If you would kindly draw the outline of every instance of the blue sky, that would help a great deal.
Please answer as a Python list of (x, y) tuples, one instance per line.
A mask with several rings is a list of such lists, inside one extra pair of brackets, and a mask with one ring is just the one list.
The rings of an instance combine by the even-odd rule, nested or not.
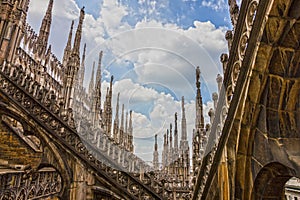
[[(75, 19), (75, 28), (77, 26), (79, 11), (84, 5), (86, 14), (83, 29), (82, 42), (87, 44), (86, 68), (84, 84), (87, 88), (91, 77), (92, 62), (97, 61), (99, 51), (104, 51), (102, 66), (102, 94), (106, 94), (106, 90), (111, 74), (115, 77), (113, 85), (113, 106), (116, 106), (116, 94), (120, 92), (120, 101), (125, 104), (125, 110), (133, 110), (134, 141), (136, 153), (146, 160), (152, 160), (153, 143), (155, 133), (161, 139), (169, 126), (174, 120), (174, 113), (178, 112), (178, 121), (181, 121), (181, 97), (185, 95), (185, 104), (189, 138), (191, 138), (192, 132), (195, 122), (195, 67), (200, 65), (201, 73), (201, 86), (204, 103), (205, 116), (212, 104), (211, 93), (217, 91), (216, 78), (217, 74), (222, 74), (222, 67), (219, 61), (220, 54), (227, 51), (227, 43), (224, 38), (227, 30), (231, 28), (227, 6), (227, 0), (138, 0), (54, 0), (53, 17), (50, 40), (53, 52), (61, 59), (69, 31), (71, 21)], [(37, 33), (49, 0), (31, 0), (28, 18), (28, 22)], [(161, 140), (159, 140), (159, 148), (161, 148)], [(102, 101), (106, 98), (102, 95)], [(209, 121), (208, 116), (205, 121)]]
[[(217, 26), (226, 26), (230, 27), (230, 24), (226, 1), (213, 1), (191, 0), (172, 0), (172, 2), (168, 1), (156, 1), (146, 0), (142, 1), (122, 0), (117, 0), (118, 3), (126, 6), (132, 12), (123, 19), (127, 21), (132, 25), (135, 25), (136, 22), (146, 17), (149, 19), (155, 19), (159, 20), (163, 22), (171, 23), (175, 23), (184, 28), (187, 28), (193, 25), (194, 20), (204, 21), (210, 21)], [(87, 4), (86, 0), (75, 0), (79, 7), (85, 6), (87, 12), (91, 14), (97, 19), (100, 15), (101, 6), (103, 2), (102, 0), (90, 0)], [(150, 2), (156, 2), (155, 4), (156, 12), (150, 12), (153, 7), (153, 3)]]

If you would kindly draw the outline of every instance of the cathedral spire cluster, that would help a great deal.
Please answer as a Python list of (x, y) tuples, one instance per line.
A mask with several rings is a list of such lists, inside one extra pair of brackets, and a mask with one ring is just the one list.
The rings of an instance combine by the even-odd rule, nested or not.
[[(91, 110), (85, 110), (86, 114), (81, 113), (83, 109), (79, 109), (79, 107), (75, 107), (75, 111), (80, 111), (80, 115), (85, 115), (90, 116), (91, 121), (94, 128), (101, 128), (108, 137), (117, 145), (126, 150), (130, 152), (134, 152), (133, 137), (132, 112), (131, 110), (129, 117), (127, 112), (125, 117), (125, 111), (124, 104), (122, 104), (121, 113), (120, 112), (120, 99), (121, 93), (118, 93), (117, 96), (116, 106), (114, 110), (112, 103), (113, 97), (113, 84), (114, 78), (112, 75), (110, 80), (109, 87), (106, 88), (106, 92), (103, 104), (101, 103), (102, 95), (102, 63), (103, 51), (100, 51), (98, 57), (98, 64), (96, 70), (96, 62), (93, 62), (92, 73), (88, 88), (88, 92), (85, 99), (86, 105), (90, 104)], [(83, 78), (84, 74), (78, 75), (83, 83)], [(82, 91), (86, 88), (81, 87)], [(115, 115), (112, 114), (115, 109)], [(85, 56), (85, 52), (83, 58), (83, 60)], [(80, 97), (79, 99), (84, 99)]]
[(171, 123), (170, 128), (166, 130), (166, 132), (163, 136), (163, 144), (161, 158), (161, 163), (159, 163), (159, 156), (157, 140), (157, 135), (155, 135), (155, 140), (153, 156), (153, 165), (154, 169), (159, 171), (158, 179), (165, 180), (171, 183), (180, 183), (180, 187), (184, 188), (189, 186), (192, 178), (196, 172), (196, 167), (199, 166), (199, 158), (202, 158), (207, 141), (206, 135), (210, 133), (209, 132), (208, 128), (204, 128), (203, 105), (200, 84), (200, 69), (198, 66), (196, 69), (196, 98), (195, 105), (196, 109), (195, 128), (193, 131), (192, 150), (193, 154), (192, 159), (192, 170), (190, 163), (190, 149), (188, 139), (187, 124), (186, 119), (185, 100), (183, 96), (181, 99), (181, 134), (180, 143), (178, 140), (179, 137), (178, 132), (178, 117), (176, 112), (174, 116), (174, 131)]
[(168, 182), (181, 183), (180, 186), (182, 188), (188, 187), (190, 179), (190, 169), (189, 146), (187, 138), (187, 132), (185, 112), (184, 101), (184, 97), (182, 97), (181, 108), (182, 106), (181, 123), (181, 132), (180, 147), (178, 144), (178, 124), (177, 113), (175, 113), (174, 118), (174, 132), (172, 122), (166, 132), (163, 136), (163, 147), (161, 161), (161, 166), (158, 162), (159, 158), (158, 146), (157, 141), (157, 135), (155, 135), (155, 140), (153, 156), (153, 166), (155, 170), (159, 170), (158, 179), (167, 179)]
[(68, 37), (67, 44), (64, 50), (63, 60), (63, 64), (64, 66), (67, 65), (68, 60), (71, 54), (72, 46), (72, 38), (73, 32), (74, 20), (73, 22), (72, 20), (71, 25)]
[(74, 43), (72, 51), (72, 55), (73, 54), (79, 57), (80, 46), (82, 34), (82, 30), (83, 22), (85, 14), (84, 7), (80, 10), (80, 15), (78, 25), (75, 36)]
[[(63, 85), (63, 94), (65, 110), (66, 109), (73, 107), (74, 95), (75, 86), (78, 73), (80, 66), (80, 59), (79, 55), (81, 39), (82, 30), (82, 26), (84, 18), (85, 13), (83, 7), (80, 12), (79, 22), (77, 28), (72, 51), (68, 58), (64, 58), (68, 61), (66, 61), (66, 65), (64, 66)], [(67, 47), (64, 49), (68, 50), (68, 48), (69, 44), (67, 42)], [(66, 52), (63, 54), (67, 54)], [(72, 30), (72, 25), (71, 28)]]
[[(80, 120), (86, 118), (95, 130), (98, 128), (111, 139), (115, 143), (123, 147), (132, 153), (134, 149), (133, 140), (133, 126), (132, 121), (133, 113), (125, 110), (124, 104), (120, 105), (120, 99), (121, 93), (118, 94), (117, 101), (116, 110), (112, 106), (113, 92), (113, 75), (107, 89), (107, 94), (102, 95), (102, 63), (103, 51), (99, 51), (98, 59), (98, 63), (94, 62), (92, 66), (92, 75), (87, 88), (84, 87), (84, 79), (87, 67), (86, 62), (87, 46), (81, 44), (85, 14), (84, 7), (80, 9), (77, 27), (75, 27), (75, 22), (71, 21), (68, 35), (63, 53), (63, 57), (61, 62), (51, 51), (51, 45), (48, 44), (50, 34), (54, 4), (55, 0), (49, 0), (44, 17), (43, 17), (38, 33), (35, 33), (32, 27), (26, 23), (26, 19), (29, 2), (29, 0), (14, 1), (0, 2), (1, 6), (5, 4), (5, 15), (7, 19), (3, 20), (0, 24), (0, 37), (1, 41), (0, 64), (13, 62), (25, 67), (27, 72), (32, 74), (29, 76), (48, 92), (51, 91), (51, 95), (56, 95), (58, 103), (57, 109), (62, 111), (64, 117), (70, 121), (67, 122), (75, 121), (73, 116), (78, 115)], [(80, 125), (81, 121), (76, 121), (74, 125)], [(29, 69), (28, 64), (28, 60), (32, 61)], [(120, 106), (122, 106), (122, 110), (120, 112)]]

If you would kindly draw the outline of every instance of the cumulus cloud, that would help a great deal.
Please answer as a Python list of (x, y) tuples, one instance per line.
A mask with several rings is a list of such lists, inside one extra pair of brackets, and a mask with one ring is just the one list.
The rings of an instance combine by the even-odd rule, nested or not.
[(128, 26), (126, 22), (122, 23), (122, 21), (123, 17), (127, 15), (128, 13), (125, 7), (121, 5), (116, 3), (116, 1), (106, 0), (104, 0), (103, 3), (100, 13), (100, 17), (99, 19), (102, 23), (103, 21), (103, 26), (109, 35), (112, 35), (116, 29), (124, 29), (128, 28)]
[(227, 3), (226, 5), (225, 0), (203, 0), (202, 2), (202, 6), (210, 8), (216, 11), (223, 10), (227, 8)]
[[(151, 82), (170, 87), (168, 88), (180, 97), (186, 93), (193, 94), (195, 66), (200, 66), (202, 74), (211, 90), (216, 90), (215, 77), (220, 72), (219, 57), (221, 51), (226, 51), (226, 43), (224, 37), (225, 30), (221, 28), (217, 28), (210, 22), (203, 22), (195, 21), (195, 26), (186, 30), (182, 29), (174, 24), (163, 24), (154, 20), (150, 21), (144, 21), (138, 22), (134, 28), (128, 31), (120, 33), (109, 39), (104, 46), (107, 46), (115, 56), (121, 59), (128, 60), (133, 63), (133, 70), (137, 76), (136, 81), (142, 84), (146, 84)], [(192, 95), (187, 98), (191, 99)]]

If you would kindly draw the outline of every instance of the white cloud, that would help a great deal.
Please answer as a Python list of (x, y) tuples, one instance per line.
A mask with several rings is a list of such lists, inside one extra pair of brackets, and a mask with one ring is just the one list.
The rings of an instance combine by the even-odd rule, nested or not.
[(103, 3), (100, 13), (100, 17), (99, 19), (103, 24), (103, 26), (108, 34), (111, 35), (113, 35), (115, 30), (117, 29), (121, 30), (120, 29), (126, 30), (128, 28), (129, 28), (126, 22), (123, 23), (122, 21), (123, 17), (127, 15), (129, 13), (128, 12), (125, 7), (119, 4), (118, 4), (114, 1), (108, 0), (104, 0)]
[[(134, 66), (133, 70), (137, 75), (136, 82), (143, 84), (154, 83), (166, 87), (172, 91), (179, 97), (187, 93), (192, 94), (194, 90), (194, 80), (195, 66), (200, 66), (203, 76), (209, 87), (212, 91), (216, 90), (215, 78), (219, 71), (220, 67), (219, 60), (220, 52), (226, 51), (226, 42), (224, 38), (225, 30), (222, 28), (217, 28), (210, 22), (203, 22), (195, 21), (194, 27), (184, 30), (174, 24), (163, 24), (157, 21), (143, 21), (139, 22), (130, 30), (123, 32), (121, 31), (112, 37), (100, 46), (110, 49), (114, 56), (121, 60), (128, 60), (132, 62)], [(190, 95), (188, 99), (192, 97)]]
[[(86, 38), (91, 38), (88, 40), (84, 40), (87, 41), (92, 41), (91, 44), (99, 44), (105, 42), (104, 35), (105, 33), (104, 28), (100, 20), (96, 20), (92, 15), (86, 13), (83, 28), (83, 37)], [(92, 48), (91, 46), (90, 48)]]
[(212, 9), (216, 11), (220, 11), (221, 10), (227, 9), (227, 3), (226, 5), (225, 0), (203, 0), (202, 2), (202, 6), (211, 8)]

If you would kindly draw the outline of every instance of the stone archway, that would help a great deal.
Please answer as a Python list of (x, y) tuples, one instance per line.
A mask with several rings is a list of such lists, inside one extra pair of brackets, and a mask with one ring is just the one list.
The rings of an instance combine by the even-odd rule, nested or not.
[(270, 163), (265, 166), (260, 170), (255, 179), (253, 188), (252, 197), (253, 200), (281, 200), (285, 199), (285, 185), (288, 180), (292, 177), (295, 176), (295, 171), (290, 168), (280, 163), (276, 162), (272, 163)]
[[(62, 149), (53, 139), (46, 130), (29, 117), (17, 107), (1, 98), (0, 94), (0, 131), (1, 135), (0, 150), (0, 168), (6, 167), (11, 170), (25, 170), (27, 174), (34, 174), (38, 172), (42, 169), (48, 169), (50, 168), (56, 172), (60, 174), (61, 184), (61, 188), (55, 198), (61, 198), (65, 199), (68, 198), (68, 192), (67, 190), (71, 181), (72, 172), (67, 162), (66, 156), (67, 152)], [(24, 173), (19, 171), (16, 173)], [(1, 189), (1, 183), (0, 185), (0, 191)]]

